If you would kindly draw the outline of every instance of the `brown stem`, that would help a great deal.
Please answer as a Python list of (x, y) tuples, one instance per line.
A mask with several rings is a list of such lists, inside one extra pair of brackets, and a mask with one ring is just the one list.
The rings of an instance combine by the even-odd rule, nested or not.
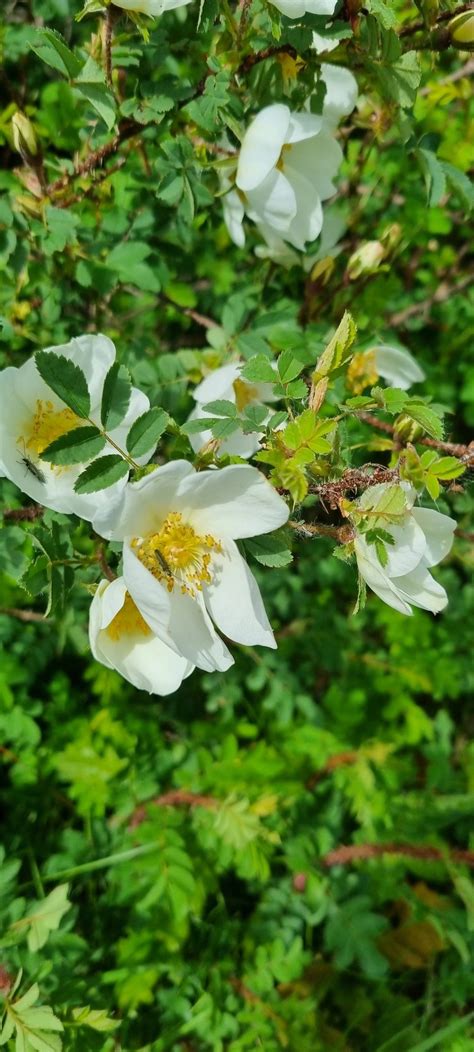
[(110, 3), (106, 10), (104, 22), (104, 65), (107, 87), (112, 88), (112, 44), (113, 28), (114, 14), (113, 5)]
[(0, 607), (0, 614), (13, 617), (25, 622), (43, 622), (47, 620), (44, 615), (35, 611), (27, 609), (14, 608)]
[[(454, 443), (428, 438), (422, 438), (416, 441), (421, 444), (441, 451), (458, 458), (468, 465), (474, 464), (474, 440), (467, 444)], [(376, 429), (393, 436), (395, 435), (395, 430), (394, 426), (387, 422), (373, 417), (369, 412), (362, 412), (357, 413), (358, 418)]]
[(324, 766), (310, 776), (306, 783), (306, 788), (310, 790), (314, 789), (317, 784), (325, 777), (340, 767), (355, 764), (359, 757), (359, 753), (352, 751), (346, 751), (334, 755), (328, 759)]
[[(341, 499), (347, 493), (356, 493), (360, 490), (364, 490), (380, 483), (397, 483), (400, 478), (398, 470), (375, 464), (367, 465), (363, 468), (348, 469), (344, 474), (341, 479), (328, 482), (315, 483), (310, 486), (310, 492), (317, 494), (322, 504), (333, 510), (339, 509)], [(370, 474), (367, 473), (370, 468)]]
[(284, 45), (269, 47), (261, 51), (249, 55), (244, 58), (237, 70), (237, 74), (244, 74), (250, 71), (258, 63), (279, 54), (285, 54), (293, 58), (297, 58), (297, 51), (290, 45), (286, 44)]
[(341, 543), (347, 543), (354, 538), (354, 532), (350, 526), (344, 525), (340, 527), (317, 523), (299, 522), (294, 520), (289, 520), (288, 524), (300, 537), (309, 538), (320, 536), (329, 537), (334, 539)]
[[(433, 28), (434, 28), (439, 24), (449, 21), (456, 15), (474, 9), (474, 4), (469, 2), (461, 4), (453, 11), (447, 11), (439, 14)], [(427, 27), (424, 21), (417, 21), (402, 28), (399, 34), (400, 39), (409, 36), (419, 32), (427, 31)]]
[(34, 504), (23, 508), (13, 509), (4, 509), (2, 513), (4, 520), (13, 521), (33, 521), (42, 516), (44, 512), (44, 508), (40, 505)]
[(83, 161), (77, 163), (71, 174), (65, 174), (49, 184), (47, 189), (49, 195), (67, 188), (75, 178), (89, 174), (102, 165), (107, 158), (116, 153), (122, 143), (143, 131), (143, 126), (131, 119), (126, 119), (121, 123), (115, 136), (96, 151), (89, 153)]
[(148, 801), (147, 803), (136, 808), (131, 817), (128, 826), (129, 829), (133, 829), (140, 825), (146, 818), (148, 807), (153, 806), (159, 807), (168, 806), (176, 807), (183, 806), (195, 807), (199, 806), (210, 809), (214, 809), (218, 806), (218, 802), (215, 798), (185, 790), (175, 789), (167, 792)]
[(434, 306), (442, 303), (470, 287), (473, 281), (473, 271), (466, 274), (457, 284), (452, 285), (445, 281), (441, 283), (432, 295), (420, 302), (414, 303), (400, 311), (393, 314), (387, 319), (390, 326), (396, 328), (402, 327), (411, 318), (421, 314), (426, 321), (428, 321), (431, 309)]
[(108, 564), (105, 553), (105, 549), (103, 543), (99, 543), (96, 553), (96, 557), (103, 574), (110, 581), (114, 581), (117, 577), (117, 576)]
[(322, 859), (322, 864), (329, 868), (335, 865), (343, 865), (379, 857), (385, 854), (396, 855), (427, 861), (454, 862), (474, 867), (474, 851), (462, 849), (450, 849), (444, 850), (431, 846), (419, 846), (409, 843), (399, 843), (344, 845), (329, 852)]

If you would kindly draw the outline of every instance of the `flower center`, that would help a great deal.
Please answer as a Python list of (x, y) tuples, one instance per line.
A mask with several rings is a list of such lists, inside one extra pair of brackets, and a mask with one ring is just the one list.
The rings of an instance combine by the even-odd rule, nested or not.
[(113, 641), (117, 641), (124, 636), (135, 636), (140, 635), (145, 637), (152, 634), (151, 630), (143, 618), (130, 595), (126, 593), (124, 604), (109, 624), (105, 630), (109, 636)]
[(27, 450), (39, 457), (46, 448), (55, 440), (70, 431), (81, 425), (81, 419), (69, 408), (62, 410), (56, 410), (51, 402), (47, 401), (37, 400), (36, 405), (36, 411), (30, 426), (30, 433), (28, 438), (21, 437), (17, 440), (22, 442)]
[(232, 384), (236, 398), (236, 405), (239, 412), (243, 411), (247, 405), (257, 401), (258, 396), (258, 392), (256, 387), (239, 378), (237, 378)]
[(348, 369), (347, 377), (350, 389), (356, 394), (360, 394), (367, 386), (375, 384), (379, 378), (376, 366), (376, 360), (375, 351), (366, 351), (354, 355)]
[(183, 523), (181, 513), (171, 512), (158, 532), (152, 533), (143, 538), (135, 538), (132, 542), (132, 547), (139, 559), (155, 578), (166, 585), (168, 591), (172, 592), (176, 582), (183, 593), (195, 597), (205, 584), (211, 583), (210, 565), (212, 554), (223, 550), (220, 542), (210, 535), (199, 536), (190, 525)]

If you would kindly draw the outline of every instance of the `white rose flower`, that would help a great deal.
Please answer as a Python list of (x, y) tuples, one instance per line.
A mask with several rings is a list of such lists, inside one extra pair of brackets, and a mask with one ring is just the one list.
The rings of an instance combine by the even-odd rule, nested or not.
[(325, 127), (333, 131), (341, 119), (348, 116), (354, 110), (358, 96), (358, 87), (356, 79), (348, 69), (342, 66), (321, 63), (321, 78), (327, 86), (323, 104), (323, 116)]
[[(19, 368), (9, 367), (0, 372), (0, 470), (33, 500), (56, 511), (75, 514), (91, 522), (101, 506), (114, 507), (120, 502), (126, 483), (126, 478), (105, 490), (87, 495), (80, 495), (74, 492), (74, 483), (86, 465), (54, 466), (40, 459), (41, 454), (51, 442), (68, 432), (87, 423), (76, 415), (43, 381), (32, 357)], [(66, 344), (47, 348), (48, 353), (65, 356), (81, 368), (87, 380), (91, 398), (91, 420), (100, 425), (100, 409), (104, 380), (115, 359), (115, 346), (105, 335), (83, 335)], [(140, 390), (133, 388), (129, 407), (126, 416), (119, 426), (110, 431), (110, 436), (121, 448), (125, 448), (125, 440), (129, 429), (136, 418), (149, 409), (149, 400)], [(118, 452), (107, 444), (101, 454)], [(150, 456), (139, 458), (140, 463), (146, 463)]]
[(329, 205), (325, 211), (317, 251), (303, 256), (299, 255), (280, 237), (268, 228), (259, 226), (259, 231), (264, 239), (264, 244), (255, 246), (255, 254), (260, 258), (267, 258), (289, 269), (295, 265), (301, 265), (306, 273), (310, 272), (316, 263), (328, 257), (334, 258), (340, 253), (341, 249), (338, 243), (347, 226), (347, 220), (343, 211), (336, 205)]
[(326, 15), (330, 15), (334, 13), (337, 4), (337, 0), (269, 0), (282, 14), (291, 19), (302, 18), (305, 14)]
[(236, 243), (242, 246), (243, 238), (240, 229), (244, 213), (261, 227), (269, 229), (298, 249), (304, 250), (305, 242), (314, 240), (320, 232), (323, 220), (322, 201), (332, 196), (336, 189), (333, 182), (342, 160), (341, 148), (325, 125), (324, 117), (306, 113), (292, 113), (287, 105), (277, 103), (264, 108), (253, 120), (244, 136), (239, 154), (235, 184), (237, 188), (224, 197), (226, 211), (225, 216), (229, 220), (229, 232)]
[(193, 664), (207, 671), (227, 669), (233, 662), (232, 656), (216, 631), (213, 622), (228, 638), (245, 645), (276, 646), (257, 584), (235, 544), (235, 540), (267, 533), (282, 525), (288, 519), (288, 507), (259, 470), (244, 464), (197, 473), (187, 461), (177, 460), (157, 469), (137, 482), (127, 486), (124, 504), (119, 515), (103, 513), (95, 528), (104, 536), (123, 541), (123, 574), (125, 586), (144, 620), (158, 638)]
[(94, 658), (108, 668), (113, 668), (138, 689), (162, 696), (172, 693), (178, 689), (183, 679), (190, 675), (194, 666), (156, 637), (144, 620), (127, 591), (123, 577), (110, 582), (102, 579), (91, 603), (89, 619), (89, 631), (90, 645)]
[(114, 0), (114, 5), (126, 11), (130, 11), (147, 15), (152, 17), (156, 17), (162, 15), (166, 11), (187, 5), (192, 0)]
[[(442, 610), (448, 602), (446, 591), (430, 574), (429, 569), (441, 561), (450, 551), (456, 526), (455, 520), (434, 510), (414, 507), (416, 492), (410, 485), (394, 486), (379, 484), (366, 490), (357, 503), (358, 510), (366, 513), (365, 525), (373, 529), (381, 525), (393, 538), (393, 544), (384, 544), (385, 554), (382, 565), (377, 553), (376, 545), (368, 542), (363, 533), (357, 532), (354, 544), (359, 571), (368, 586), (387, 604), (403, 614), (412, 615), (412, 605), (436, 613)], [(394, 525), (388, 518), (377, 514), (377, 509), (390, 491), (404, 490), (405, 508)], [(373, 508), (375, 513), (370, 517)]]
[[(204, 410), (203, 406), (215, 400), (222, 399), (233, 402), (241, 412), (247, 405), (265, 404), (276, 400), (271, 383), (251, 383), (241, 377), (242, 364), (235, 362), (216, 369), (195, 388), (193, 396), (198, 406), (190, 413), (189, 420), (208, 417), (215, 415)], [(219, 452), (249, 458), (261, 446), (256, 433), (245, 434), (240, 430), (222, 441)], [(213, 438), (212, 431), (207, 430), (188, 436), (192, 446), (196, 453)]]
[(425, 378), (425, 374), (408, 350), (402, 347), (385, 344), (378, 344), (354, 356), (349, 367), (348, 376), (350, 386), (356, 393), (360, 393), (364, 388), (375, 385), (381, 376), (390, 385), (406, 391), (413, 383), (422, 382)]

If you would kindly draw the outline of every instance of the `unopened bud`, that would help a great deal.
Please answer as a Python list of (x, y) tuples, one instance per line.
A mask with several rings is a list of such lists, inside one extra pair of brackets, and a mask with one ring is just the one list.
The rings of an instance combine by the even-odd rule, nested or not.
[(423, 435), (424, 431), (423, 427), (407, 414), (401, 414), (396, 421), (394, 428), (395, 433), (399, 439), (406, 443), (411, 443), (416, 441)]
[(351, 280), (356, 279), (363, 274), (370, 274), (377, 270), (385, 255), (385, 249), (380, 241), (369, 241), (363, 245), (353, 253), (348, 262), (347, 269), (347, 274)]
[(31, 164), (32, 160), (38, 156), (39, 152), (39, 148), (33, 125), (27, 116), (18, 110), (13, 116), (11, 122), (13, 143), (14, 147), (21, 156), (25, 164)]
[(448, 30), (450, 42), (452, 46), (459, 50), (466, 51), (474, 51), (474, 11), (469, 11), (456, 15), (448, 24)]
[(384, 230), (381, 236), (381, 240), (388, 251), (392, 251), (398, 244), (402, 235), (402, 226), (398, 223), (392, 223)]

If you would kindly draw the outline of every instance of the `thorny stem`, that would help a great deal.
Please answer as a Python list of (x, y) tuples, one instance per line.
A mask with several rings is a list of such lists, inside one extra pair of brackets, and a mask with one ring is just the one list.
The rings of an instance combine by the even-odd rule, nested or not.
[(113, 26), (114, 14), (113, 5), (110, 3), (106, 10), (103, 29), (104, 37), (104, 65), (107, 87), (112, 88), (112, 44)]
[[(420, 444), (434, 448), (458, 458), (468, 466), (474, 465), (474, 440), (467, 444), (454, 443), (428, 438), (422, 438), (418, 440)], [(369, 413), (361, 411), (357, 413), (357, 417), (364, 422), (377, 429), (393, 436), (396, 434), (394, 426), (389, 423), (374, 417)]]
[[(468, 2), (457, 6), (456, 10), (446, 11), (439, 14), (432, 29), (435, 29), (438, 24), (451, 20), (455, 15), (469, 11), (474, 10), (474, 3)], [(423, 32), (427, 30), (427, 27), (424, 21), (417, 21), (402, 28), (399, 34), (400, 39), (409, 36), (410, 36), (418, 32)]]
[(323, 865), (329, 868), (335, 865), (343, 865), (358, 861), (368, 860), (388, 854), (401, 856), (427, 861), (452, 862), (464, 864), (474, 868), (474, 851), (456, 848), (444, 850), (431, 846), (416, 845), (409, 843), (397, 843), (375, 844), (368, 844), (344, 845), (329, 852), (322, 859)]

